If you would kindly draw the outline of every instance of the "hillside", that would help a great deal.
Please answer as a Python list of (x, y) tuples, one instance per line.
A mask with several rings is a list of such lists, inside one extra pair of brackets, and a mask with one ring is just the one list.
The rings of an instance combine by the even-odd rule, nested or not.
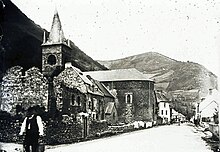
[(170, 58), (158, 53), (154, 52), (148, 52), (146, 53), (128, 57), (122, 59), (107, 61), (98, 61), (110, 69), (135, 68), (144, 73), (148, 77), (154, 80), (155, 82), (156, 89), (163, 89), (167, 91), (183, 90), (187, 90), (200, 89), (202, 93), (206, 93), (209, 88), (217, 88), (217, 77), (203, 66), (199, 64), (191, 62), (181, 62)]
[[(17, 65), (24, 67), (24, 70), (28, 69), (34, 66), (41, 68), (41, 47), (43, 36), (43, 30), (40, 26), (36, 24), (31, 20), (24, 14), (9, 0), (3, 0), (5, 7), (3, 11), (3, 15), (1, 12), (1, 25), (3, 32), (3, 38), (0, 42), (0, 76), (1, 78), (1, 73), (6, 71), (10, 67)], [(107, 69), (101, 65), (88, 56), (72, 43), (71, 44), (72, 48), (75, 52), (74, 56), (76, 57), (74, 63), (77, 67), (81, 67), (84, 70), (90, 70)]]

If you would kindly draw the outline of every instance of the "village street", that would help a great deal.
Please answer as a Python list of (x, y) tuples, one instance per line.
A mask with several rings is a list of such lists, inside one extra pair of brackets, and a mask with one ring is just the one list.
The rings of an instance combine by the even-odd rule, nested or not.
[(51, 149), (46, 149), (46, 152), (104, 152), (211, 152), (210, 147), (206, 145), (205, 141), (201, 140), (202, 132), (197, 131), (194, 127), (187, 124), (181, 124), (179, 127), (176, 123), (175, 125), (161, 126), (152, 128), (124, 134), (112, 137), (84, 142), (75, 144), (58, 146), (56, 147), (47, 147)]

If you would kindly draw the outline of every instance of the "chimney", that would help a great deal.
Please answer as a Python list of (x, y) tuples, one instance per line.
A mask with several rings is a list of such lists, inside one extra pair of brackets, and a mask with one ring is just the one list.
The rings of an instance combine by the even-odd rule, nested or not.
[(67, 62), (66, 64), (65, 62), (65, 68), (69, 68), (72, 67), (72, 63), (71, 62)]
[(209, 89), (209, 95), (213, 95), (212, 94), (213, 89)]
[(70, 40), (68, 38), (67, 43), (67, 44), (70, 48)]
[(43, 37), (43, 44), (46, 43), (46, 34), (44, 30)]
[(201, 102), (202, 102), (206, 99), (204, 98), (205, 97), (201, 98)]

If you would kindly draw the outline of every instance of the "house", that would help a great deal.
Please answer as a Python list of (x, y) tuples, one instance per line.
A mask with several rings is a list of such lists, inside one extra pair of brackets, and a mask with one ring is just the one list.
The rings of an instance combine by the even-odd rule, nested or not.
[(186, 120), (186, 115), (185, 117), (182, 113), (175, 111), (177, 110), (172, 109), (171, 112), (171, 121), (174, 122), (185, 122)]
[(208, 126), (209, 123), (213, 123), (216, 124), (218, 120), (217, 119), (218, 115), (217, 114), (219, 110), (220, 100), (220, 95), (219, 91), (218, 91), (215, 89), (209, 89), (209, 94), (201, 100), (201, 103), (199, 103), (200, 122), (201, 123)]
[(181, 113), (179, 113), (179, 118), (180, 122), (186, 122), (186, 116), (185, 116)]
[(115, 94), (118, 100), (117, 104), (116, 102), (116, 106), (118, 113), (118, 120), (121, 122), (125, 123), (129, 123), (135, 121), (145, 121), (152, 122), (156, 120), (156, 98), (154, 90), (154, 83), (155, 82), (150, 79), (149, 79), (143, 74), (134, 68), (129, 69), (108, 70), (102, 71), (96, 71), (82, 72), (86, 75), (90, 75), (93, 79), (97, 80), (102, 83), (110, 90), (114, 90), (114, 94)]
[(162, 120), (162, 122), (158, 122), (164, 124), (169, 124), (171, 119), (171, 109), (169, 100), (166, 96), (166, 93), (164, 91), (160, 90), (156, 90), (156, 96), (158, 107), (158, 115)]
[(174, 122), (179, 122), (179, 114), (176, 110), (172, 109), (171, 112), (171, 121)]

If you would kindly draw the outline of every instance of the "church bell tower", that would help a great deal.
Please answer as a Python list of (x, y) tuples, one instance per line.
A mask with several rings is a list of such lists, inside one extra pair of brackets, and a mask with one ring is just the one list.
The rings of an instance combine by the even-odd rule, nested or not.
[(53, 77), (58, 75), (64, 68), (65, 63), (70, 61), (71, 55), (71, 49), (67, 40), (65, 39), (61, 24), (59, 16), (57, 10), (55, 10), (55, 14), (54, 15), (52, 24), (50, 32), (48, 38), (44, 32), (43, 44), (41, 45), (42, 47), (42, 73), (47, 77)]
[(54, 15), (52, 24), (50, 32), (48, 37), (47, 38), (45, 33), (44, 33), (42, 48), (42, 71), (43, 75), (47, 78), (48, 82), (48, 111), (53, 114), (56, 110), (56, 99), (54, 91), (53, 80), (53, 78), (63, 71), (66, 62), (70, 62), (71, 60), (71, 49), (67, 40), (65, 39), (61, 24), (57, 10), (56, 10)]

